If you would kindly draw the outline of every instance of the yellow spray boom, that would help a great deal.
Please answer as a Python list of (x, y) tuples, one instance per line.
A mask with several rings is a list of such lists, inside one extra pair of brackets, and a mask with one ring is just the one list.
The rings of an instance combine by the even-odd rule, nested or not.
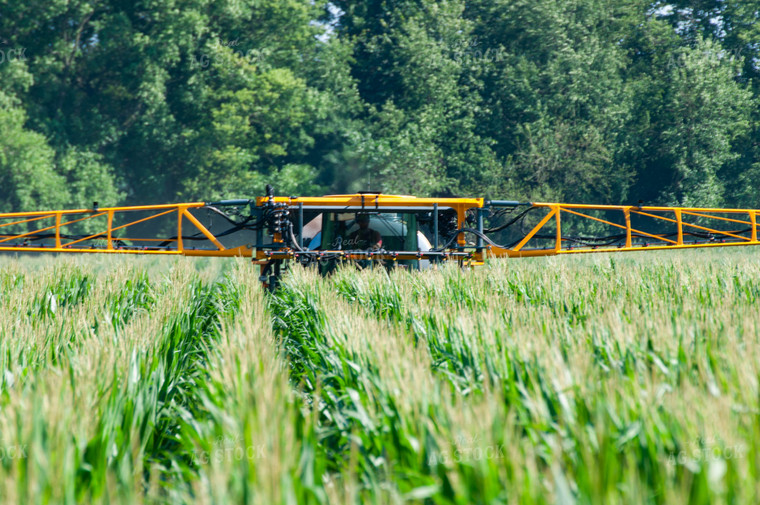
[(269, 185), (266, 196), (250, 199), (158, 205), (99, 208), (97, 204), (88, 209), (0, 213), (0, 252), (143, 254), (199, 256), (250, 256), (262, 269), (262, 280), (274, 288), (284, 262), (295, 261), (305, 264), (318, 264), (323, 271), (329, 271), (337, 261), (348, 260), (389, 267), (424, 268), (434, 262), (454, 260), (478, 265), (488, 257), (517, 257), (608, 252), (758, 245), (758, 209), (664, 207), (636, 205), (591, 205), (485, 200), (481, 198), (420, 198), (371, 192), (317, 197), (275, 197)]

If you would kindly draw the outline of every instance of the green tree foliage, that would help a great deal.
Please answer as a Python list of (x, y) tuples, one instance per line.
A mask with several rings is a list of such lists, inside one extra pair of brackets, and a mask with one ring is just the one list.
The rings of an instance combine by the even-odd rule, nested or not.
[[(643, 28), (639, 40), (640, 48), (651, 56), (642, 59), (634, 77), (636, 115), (629, 155), (635, 161), (637, 180), (631, 195), (645, 201), (666, 204), (713, 206), (720, 205), (757, 205), (746, 198), (736, 198), (735, 193), (748, 189), (739, 187), (742, 181), (741, 156), (748, 143), (755, 98), (738, 76), (741, 60), (723, 49), (717, 40), (697, 38), (693, 46), (679, 45), (679, 39), (666, 24), (653, 19)], [(656, 47), (668, 49), (656, 53)]]
[(618, 202), (625, 197), (630, 181), (630, 166), (621, 153), (631, 106), (631, 93), (625, 82), (625, 54), (617, 42), (621, 36), (616, 18), (623, 15), (623, 9), (610, 2), (587, 0), (565, 2), (555, 0), (474, 2), (472, 15), (477, 19), (479, 40), (489, 47), (498, 47), (506, 56), (503, 63), (488, 65), (484, 95), (487, 103), (486, 112), (480, 119), (485, 131), (494, 133), (500, 158), (507, 160), (503, 176), (509, 183), (506, 187), (522, 197), (567, 199), (604, 203)]
[(713, 42), (699, 40), (694, 49), (684, 49), (678, 53), (678, 65), (671, 71), (672, 80), (665, 104), (668, 113), (662, 134), (662, 154), (669, 162), (664, 168), (671, 182), (663, 189), (663, 199), (675, 204), (709, 206), (717, 206), (723, 204), (724, 184), (717, 175), (740, 156), (733, 149), (733, 141), (747, 133), (749, 126), (749, 115), (753, 106), (751, 93), (735, 82), (736, 69), (733, 61), (722, 53), (720, 46)]
[(340, 37), (353, 41), (355, 49), (352, 71), (362, 98), (367, 105), (367, 131), (355, 138), (362, 165), (366, 169), (367, 184), (372, 184), (372, 176), (383, 190), (421, 194), (454, 194), (482, 190), (478, 183), (496, 168), (497, 161), (490, 147), (493, 142), (476, 134), (476, 118), (481, 109), (481, 99), (479, 95), (482, 55), (475, 56), (466, 52), (472, 38), (473, 24), (465, 18), (465, 2), (461, 0), (405, 2), (379, 1), (357, 2), (335, 1), (344, 12), (338, 31)]
[(0, 205), (5, 209), (19, 209), (54, 208), (65, 203), (63, 191), (65, 179), (54, 171), (54, 151), (47, 143), (43, 135), (25, 128), (26, 114), (22, 108), (10, 104), (11, 100), (6, 95), (0, 95), (1, 106), (0, 107), (0, 186), (3, 190), (0, 194)]
[(83, 151), (76, 147), (72, 147), (59, 156), (56, 165), (56, 172), (65, 178), (66, 196), (66, 201), (65, 205), (77, 208), (90, 208), (94, 201), (101, 206), (113, 206), (118, 204), (124, 196), (118, 189), (120, 186), (117, 181), (110, 166), (105, 164), (100, 156), (88, 151)]
[[(315, 38), (326, 30), (317, 20), (321, 6), (297, 0), (257, 2), (199, 0), (191, 2), (158, 1), (140, 2), (31, 2), (23, 8), (6, 4), (2, 7), (2, 33), (14, 33), (13, 42), (26, 47), (34, 83), (22, 99), (28, 110), (35, 112), (28, 122), (48, 137), (58, 151), (71, 144), (101, 156), (105, 163), (113, 165), (126, 183), (128, 201), (166, 201), (178, 198), (201, 198), (224, 194), (253, 194), (261, 191), (260, 181), (277, 179), (281, 171), (310, 176), (284, 191), (321, 191), (323, 185), (313, 181), (326, 164), (318, 140), (328, 140), (343, 133), (332, 110), (350, 110), (351, 81), (342, 77), (333, 60), (348, 54), (336, 43), (321, 43)], [(37, 22), (29, 23), (27, 17), (32, 11)]]
[[(23, 48), (11, 44), (4, 39), (0, 51), (4, 60), (0, 70), (0, 79), (5, 87), (0, 92), (0, 189), (0, 208), (9, 210), (52, 209), (64, 206), (89, 207), (93, 201), (101, 201), (106, 204), (116, 204), (122, 199), (112, 168), (103, 162), (96, 154), (64, 146), (57, 150), (50, 145), (45, 135), (29, 127), (29, 117), (18, 96), (27, 92), (35, 80), (27, 66)], [(13, 55), (10, 60), (5, 60), (9, 54)], [(90, 229), (85, 225), (79, 229)]]
[(0, 173), (3, 210), (88, 206), (93, 202), (145, 203), (256, 196), (271, 182), (284, 194), (312, 194), (373, 189), (422, 195), (471, 195), (597, 203), (653, 203), (755, 206), (760, 149), (758, 1), (530, 0), (149, 0), (135, 1), (0, 0)]
[[(31, 209), (40, 210), (60, 208), (66, 206), (74, 208), (90, 208), (94, 200), (106, 205), (116, 205), (121, 199), (111, 167), (104, 165), (97, 155), (72, 148), (57, 156), (42, 134), (25, 128), (26, 116), (24, 110), (11, 104), (12, 99), (0, 93), (0, 185), (3, 189), (0, 195), (0, 209)], [(76, 229), (87, 231), (94, 228), (82, 223)]]

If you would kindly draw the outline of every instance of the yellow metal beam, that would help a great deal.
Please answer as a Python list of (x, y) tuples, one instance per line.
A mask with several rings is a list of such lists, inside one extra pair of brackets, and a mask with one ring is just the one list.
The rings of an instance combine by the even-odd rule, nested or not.
[(175, 208), (164, 212), (133, 221), (113, 228), (111, 231), (117, 231), (128, 227), (133, 225), (138, 224), (175, 212)]
[(178, 207), (177, 212), (178, 216), (177, 223), (177, 248), (180, 253), (182, 252), (184, 248), (182, 234), (182, 225), (183, 209)]
[(607, 224), (619, 228), (624, 229), (628, 232), (629, 230), (635, 233), (643, 235), (650, 237), (654, 239), (676, 244), (676, 242), (657, 235), (645, 232), (625, 226), (621, 225), (605, 220), (570, 210), (571, 209), (562, 209), (566, 212), (582, 217)]
[[(23, 224), (33, 222), (52, 217), (54, 217), (54, 213), (52, 213), (41, 216), (30, 219), (21, 220), (8, 223), (0, 223), (0, 228), (19, 224)], [(5, 217), (8, 215), (0, 215), (0, 217)]]
[(751, 223), (747, 221), (727, 218), (719, 216), (713, 216), (701, 213), (682, 211), (682, 214), (691, 216), (698, 217), (713, 219), (742, 224), (750, 225)]
[[(64, 213), (55, 213), (45, 217), (51, 217), (55, 216), (56, 220), (56, 224), (29, 232), (16, 235), (11, 235), (10, 237), (0, 240), (0, 243), (15, 239), (28, 237), (42, 231), (48, 231), (52, 229), (56, 229), (56, 236), (57, 246), (60, 246), (60, 238), (58, 234), (61, 227), (64, 226), (89, 219), (96, 216), (91, 215), (84, 218), (61, 223), (61, 218)], [(0, 218), (3, 217), (0, 213)]]
[[(533, 229), (512, 248), (489, 247), (488, 255), (498, 257), (521, 257), (587, 253), (718, 247), (758, 244), (758, 210), (717, 208), (566, 204), (540, 202), (531, 205), (536, 208), (546, 208), (548, 212)], [(216, 236), (193, 215), (189, 210), (204, 207), (202, 201), (176, 204), (46, 211), (40, 212), (24, 212), (0, 214), (0, 220), (10, 220), (0, 224), (0, 229), (10, 230), (13, 225), (27, 225), (25, 232), (0, 234), (0, 251), (145, 254), (166, 254), (194, 256), (252, 256), (254, 251), (249, 245), (227, 249)], [(466, 215), (469, 210), (483, 208), (486, 202), (481, 198), (421, 198), (392, 195), (355, 194), (318, 197), (275, 197), (274, 202), (316, 208), (323, 207), (332, 210), (343, 208), (348, 212), (364, 207), (368, 210), (395, 208), (423, 209), (450, 208), (456, 210), (458, 226), (463, 227), (466, 222)], [(569, 214), (625, 230), (625, 244), (620, 247), (565, 247), (568, 241), (561, 236), (573, 221), (568, 219)], [(133, 238), (115, 237), (115, 232), (165, 216), (178, 221), (171, 224), (178, 237), (159, 238), (149, 232), (143, 237), (133, 228), (125, 233)], [(659, 234), (646, 232), (632, 228), (631, 213), (678, 225), (676, 241)], [(106, 229), (99, 233), (64, 242), (63, 227), (104, 215), (107, 221)], [(749, 225), (752, 238), (730, 231), (722, 231), (684, 221), (685, 216)], [(556, 231), (553, 244), (544, 249), (526, 249), (527, 245), (553, 217), (556, 221)], [(730, 242), (695, 244), (685, 243), (685, 226), (719, 235)], [(182, 240), (183, 228), (187, 233), (187, 226), (194, 226), (215, 248), (195, 249), (186, 247)], [(6, 245), (13, 240), (25, 241), (50, 230), (55, 230), (49, 234), (48, 246)], [(586, 211), (618, 211), (623, 214), (625, 225), (586, 214)], [(171, 244), (168, 248), (116, 247), (119, 241), (162, 243)], [(115, 227), (117, 219), (134, 212), (148, 212), (152, 214)], [(634, 236), (651, 237), (657, 245), (635, 245)], [(281, 245), (280, 256), (290, 250), (289, 245), (282, 243), (280, 234), (275, 234), (274, 242)], [(460, 232), (457, 238), (457, 246), (471, 248), (466, 244), (464, 233)], [(473, 261), (478, 262), (484, 258), (486, 252), (473, 252)], [(269, 201), (268, 196), (255, 199), (256, 204), (263, 205)], [(266, 261), (267, 256), (260, 249), (255, 256)], [(29, 232), (30, 222), (42, 227)]]
[(62, 247), (61, 244), (60, 228), (61, 226), (61, 217), (62, 217), (61, 213), (56, 213), (55, 216), (55, 242), (56, 248), (60, 249)]
[(219, 242), (217, 238), (212, 235), (207, 228), (200, 223), (187, 209), (183, 209), (182, 214), (196, 226), (206, 238), (217, 246), (220, 251), (225, 250), (225, 247)]
[(683, 224), (681, 210), (677, 208), (675, 212), (676, 217), (677, 227), (677, 245), (684, 245), (683, 236)]
[[(658, 216), (642, 212), (636, 212), (638, 214), (678, 224), (679, 228), (679, 233), (681, 236), (681, 244), (682, 242), (682, 226), (687, 226), (709, 232), (728, 236), (739, 239), (750, 241), (749, 238), (733, 234), (729, 232), (717, 230), (689, 223), (682, 222), (680, 218), (675, 220), (662, 216)], [(680, 209), (674, 209), (678, 217), (681, 214)]]
[(515, 251), (520, 251), (524, 245), (528, 243), (528, 242), (547, 222), (559, 212), (555, 206), (532, 230), (528, 233), (519, 244), (512, 249)]
[(609, 205), (570, 204), (558, 203), (535, 202), (531, 205), (535, 207), (551, 207), (559, 205), (564, 209), (597, 210), (607, 211), (612, 210), (616, 210), (623, 211), (627, 208), (651, 212), (672, 212), (677, 208), (683, 211), (690, 212), (728, 213), (739, 214), (746, 214), (749, 209), (725, 208), (680, 207), (643, 206)]
[(113, 250), (113, 239), (112, 235), (113, 229), (113, 224), (114, 210), (107, 210), (107, 250)]
[[(111, 210), (118, 212), (152, 211), (159, 210), (177, 210), (178, 207), (191, 208), (198, 208), (206, 206), (204, 202), (194, 202), (190, 203), (152, 205), (109, 207), (102, 207), (96, 210), (99, 212), (105, 212)], [(93, 213), (94, 209), (69, 209), (67, 210), (41, 211), (31, 212), (22, 212), (0, 213), (0, 218), (27, 217), (32, 217), (44, 215), (52, 215), (55, 213), (60, 213), (64, 215), (73, 214), (78, 214)]]
[[(0, 223), (0, 228), (31, 223), (50, 218), (55, 219), (54, 223), (32, 230), (16, 233), (0, 234), (0, 251), (53, 252), (95, 253), (158, 254), (182, 254), (199, 256), (206, 255), (229, 256), (249, 255), (253, 252), (248, 246), (241, 246), (228, 251), (220, 242), (197, 218), (190, 213), (189, 209), (202, 207), (204, 203), (190, 203), (186, 204), (101, 208), (96, 211), (89, 209), (61, 210), (41, 212), (0, 213), (0, 219), (12, 219), (12, 222)], [(153, 235), (127, 238), (113, 236), (115, 232), (167, 215), (174, 215), (177, 220), (176, 227), (178, 238), (160, 238)], [(64, 242), (64, 227), (101, 216), (106, 216), (106, 228), (99, 232)], [(181, 240), (184, 217), (217, 248), (212, 250), (196, 250), (186, 248)], [(177, 246), (173, 249), (148, 249), (136, 246), (115, 247), (114, 242), (118, 240), (137, 242), (162, 242), (173, 243)], [(38, 239), (39, 234), (50, 231), (55, 243), (48, 246), (18, 244), (4, 245), (15, 240), (19, 242)], [(115, 218), (135, 211), (144, 212), (155, 213), (114, 227)], [(105, 241), (102, 247), (96, 241)], [(85, 216), (77, 218), (77, 214)]]

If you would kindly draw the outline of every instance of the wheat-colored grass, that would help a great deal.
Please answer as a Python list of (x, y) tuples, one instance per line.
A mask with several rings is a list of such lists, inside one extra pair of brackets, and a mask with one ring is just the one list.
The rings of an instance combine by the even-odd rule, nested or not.
[(760, 495), (760, 310), (760, 267), (755, 250), (588, 256), (498, 261), (470, 271), (449, 265), (418, 273), (343, 268), (327, 279), (300, 268), (289, 272), (281, 289), (272, 296), (261, 290), (255, 270), (246, 261), (40, 258), (0, 261), (0, 494), (4, 502), (201, 503), (755, 503)]

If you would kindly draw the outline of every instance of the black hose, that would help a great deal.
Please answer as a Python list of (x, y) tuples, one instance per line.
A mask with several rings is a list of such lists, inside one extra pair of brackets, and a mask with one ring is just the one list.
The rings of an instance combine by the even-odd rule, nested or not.
[(530, 207), (523, 211), (511, 220), (504, 224), (495, 228), (490, 228), (482, 230), (485, 233), (495, 233), (503, 230), (511, 226), (519, 220), (522, 219), (530, 212), (537, 209), (537, 207)]

